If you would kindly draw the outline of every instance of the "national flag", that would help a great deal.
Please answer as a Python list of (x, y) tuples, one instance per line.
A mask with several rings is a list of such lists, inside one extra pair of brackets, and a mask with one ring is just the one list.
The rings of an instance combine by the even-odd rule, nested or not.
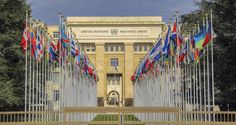
[(58, 54), (57, 50), (58, 52), (57, 47), (53, 40), (51, 39), (50, 43), (49, 52), (49, 58), (51, 63), (55, 61), (57, 56), (58, 56)]
[(169, 46), (170, 42), (171, 30), (171, 29), (169, 25), (168, 24), (168, 28), (166, 36), (163, 47), (162, 48), (162, 54), (166, 56), (168, 55), (168, 51), (169, 49), (167, 48), (171, 46)]
[(131, 77), (131, 81), (134, 82), (135, 80), (135, 76), (133, 74)]
[(158, 61), (157, 59), (158, 55), (161, 55), (162, 49), (161, 45), (162, 41), (161, 37), (156, 43), (149, 53), (148, 53), (142, 62), (141, 67), (142, 65), (141, 72), (141, 73), (145, 73), (149, 71), (151, 67), (150, 67), (153, 62)]
[(186, 42), (183, 48), (180, 52), (179, 58), (179, 62), (183, 62), (185, 57), (187, 53), (187, 44)]
[(65, 30), (66, 29), (62, 28), (61, 33), (61, 41), (65, 43), (69, 43), (70, 41), (66, 34), (65, 35)]
[(76, 57), (76, 64), (79, 65), (81, 60), (81, 55), (79, 53)]
[(176, 48), (181, 46), (184, 41), (184, 40), (180, 32), (178, 32), (178, 36), (177, 34), (177, 30), (180, 31), (177, 29), (177, 23), (175, 20), (172, 31), (170, 38), (173, 43), (174, 47)]
[(184, 43), (184, 39), (181, 33), (178, 33), (178, 41), (177, 46), (179, 47)]
[(49, 50), (49, 62), (51, 62), (51, 63), (55, 61), (56, 59), (57, 54), (56, 53), (54, 49), (52, 48), (54, 47), (50, 47)]
[(193, 37), (195, 44), (195, 48), (199, 49), (197, 50), (202, 50), (203, 48), (203, 44), (205, 40), (206, 36), (206, 28), (202, 28), (204, 29), (201, 29), (199, 33), (198, 33)]
[(172, 29), (171, 37), (170, 38), (173, 43), (174, 47), (177, 47), (176, 41), (177, 27), (177, 23), (175, 21)]
[(37, 54), (37, 49), (36, 40), (37, 42), (34, 32), (32, 32), (30, 33), (31, 37), (31, 42), (30, 40), (31, 44), (31, 54), (36, 60)]
[(42, 34), (42, 30), (41, 32), (39, 28), (37, 31), (37, 39), (36, 43), (37, 47), (37, 60), (40, 61), (43, 55), (43, 46), (44, 42), (43, 44), (44, 40), (44, 36)]
[(199, 61), (199, 49), (196, 49), (194, 53), (194, 60), (197, 64)]
[(76, 43), (73, 39), (70, 43), (71, 51), (72, 56), (74, 57), (78, 55), (79, 51), (78, 50), (78, 46), (76, 46)]
[(152, 61), (155, 57), (157, 55), (162, 52), (161, 44), (162, 42), (162, 38), (160, 38), (151, 50), (149, 56), (149, 57)]
[[(207, 28), (205, 42), (204, 40), (203, 47), (205, 47), (212, 39), (213, 38), (217, 37), (216, 36), (215, 32), (214, 32), (213, 28), (210, 27), (212, 27), (209, 21)], [(211, 35), (212, 35), (212, 36), (211, 37)]]
[(26, 26), (25, 28), (22, 36), (20, 45), (21, 45), (23, 53), (25, 53), (25, 52), (27, 48), (27, 43), (29, 36), (28, 28)]

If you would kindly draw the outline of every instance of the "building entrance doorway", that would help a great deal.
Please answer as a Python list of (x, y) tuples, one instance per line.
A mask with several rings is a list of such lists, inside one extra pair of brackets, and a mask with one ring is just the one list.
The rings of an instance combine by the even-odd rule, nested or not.
[(109, 92), (107, 97), (107, 101), (108, 105), (113, 106), (119, 106), (120, 98), (120, 96), (118, 92), (114, 90), (113, 90)]
[(106, 106), (121, 106), (122, 98), (122, 74), (107, 74), (107, 93), (106, 102)]

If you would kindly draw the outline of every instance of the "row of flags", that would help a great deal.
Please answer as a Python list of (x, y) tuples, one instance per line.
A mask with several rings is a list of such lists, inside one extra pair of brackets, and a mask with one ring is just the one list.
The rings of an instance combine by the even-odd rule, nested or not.
[[(77, 68), (82, 70), (85, 74), (89, 76), (96, 81), (98, 81), (98, 77), (94, 66), (89, 59), (84, 50), (81, 49), (79, 45), (79, 41), (76, 39), (71, 30), (66, 31), (66, 26), (63, 21), (59, 26), (58, 39), (58, 41), (55, 41), (52, 36), (48, 33), (45, 26), (39, 25), (39, 24), (35, 22), (31, 22), (30, 26), (24, 29), (20, 44), (22, 48), (23, 53), (26, 53), (27, 49), (28, 48), (29, 48), (32, 58), (36, 61), (34, 62), (39, 62), (46, 61), (46, 62), (51, 64), (53, 63), (57, 63), (63, 67), (64, 67), (72, 63), (76, 64)], [(42, 58), (45, 57), (44, 59)]]
[(203, 53), (204, 48), (205, 48), (216, 35), (213, 30), (212, 25), (210, 21), (206, 20), (206, 25), (203, 26), (200, 31), (199, 30), (196, 34), (190, 35), (189, 33), (187, 37), (183, 37), (183, 36), (176, 20), (173, 25), (172, 29), (170, 25), (167, 26), (167, 30), (164, 36), (159, 36), (159, 37), (153, 47), (149, 51), (144, 58), (140, 63), (131, 77), (131, 79), (133, 82), (142, 78), (143, 75), (149, 73), (154, 73), (160, 71), (160, 69), (164, 67), (162, 66), (169, 65), (169, 67), (171, 63), (177, 66), (182, 64), (199, 63), (199, 60)]

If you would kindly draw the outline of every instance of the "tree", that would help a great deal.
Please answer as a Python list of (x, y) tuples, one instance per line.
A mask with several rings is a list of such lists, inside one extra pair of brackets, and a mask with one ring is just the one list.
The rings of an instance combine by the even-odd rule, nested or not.
[(205, 13), (209, 13), (212, 8), (213, 12), (213, 26), (215, 31), (217, 35), (217, 37), (214, 41), (214, 64), (215, 81), (216, 89), (218, 90), (218, 94), (216, 96), (216, 100), (219, 104), (220, 103), (230, 104), (230, 108), (235, 111), (236, 107), (236, 96), (233, 95), (233, 93), (236, 93), (236, 57), (236, 7), (236, 1), (234, 0), (213, 0), (209, 1), (203, 0), (199, 4), (198, 2), (199, 10), (182, 16), (181, 18), (183, 22), (183, 31), (188, 32), (190, 28), (192, 28), (194, 24), (192, 23), (196, 23), (196, 20), (202, 21), (202, 19)]
[(29, 7), (26, 2), (25, 0), (0, 0), (0, 75), (0, 110), (8, 110), (13, 108), (17, 109), (25, 103), (23, 103), (24, 97), (24, 57), (21, 51), (19, 43), (20, 43), (20, 39), (22, 35), (24, 20), (25, 22), (25, 13), (26, 11)]

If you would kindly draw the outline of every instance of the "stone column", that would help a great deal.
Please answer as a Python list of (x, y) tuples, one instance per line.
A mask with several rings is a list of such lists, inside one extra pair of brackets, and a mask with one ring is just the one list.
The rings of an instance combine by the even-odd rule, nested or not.
[(97, 87), (98, 105), (99, 106), (104, 106), (105, 99), (106, 95), (106, 84), (104, 64), (104, 43), (97, 42), (95, 43), (96, 49), (96, 68), (99, 80), (97, 83), (98, 84)]
[(125, 50), (125, 59), (124, 64), (125, 62), (124, 69), (124, 78), (123, 91), (124, 89), (123, 94), (124, 100), (125, 102), (124, 101), (125, 106), (129, 106), (131, 101), (132, 101), (133, 95), (133, 85), (131, 80), (130, 79), (131, 75), (132, 77), (133, 71), (133, 43), (131, 42), (126, 42), (125, 44), (124, 42)]

